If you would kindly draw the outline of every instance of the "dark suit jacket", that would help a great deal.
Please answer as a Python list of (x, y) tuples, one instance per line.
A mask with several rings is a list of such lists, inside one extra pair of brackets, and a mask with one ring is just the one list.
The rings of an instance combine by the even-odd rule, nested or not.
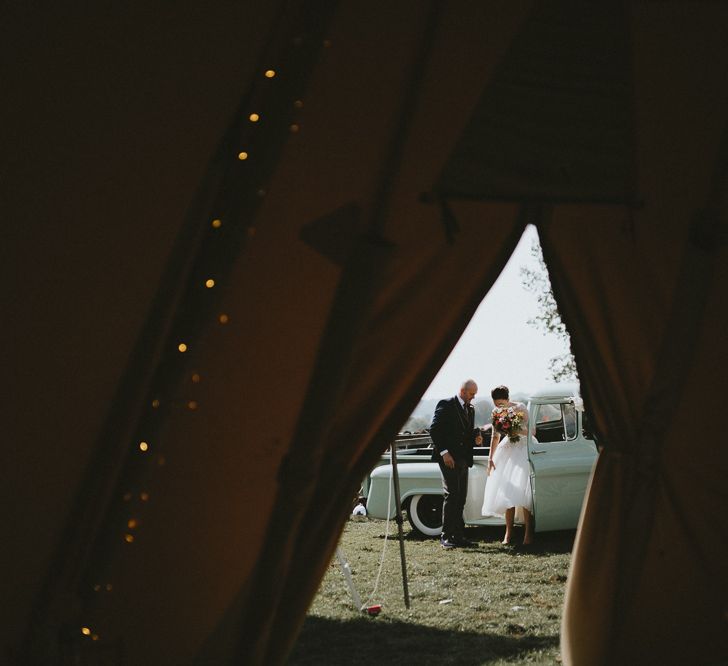
[(437, 462), (441, 461), (441, 452), (447, 450), (459, 464), (467, 464), (470, 468), (473, 464), (473, 447), (475, 442), (474, 415), (474, 409), (471, 404), (467, 416), (461, 407), (457, 395), (451, 398), (440, 400), (436, 407), (430, 431), (433, 444), (432, 460)]

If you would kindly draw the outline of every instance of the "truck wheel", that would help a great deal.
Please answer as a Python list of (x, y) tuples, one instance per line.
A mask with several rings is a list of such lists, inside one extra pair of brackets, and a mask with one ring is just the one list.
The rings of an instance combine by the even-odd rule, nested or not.
[(442, 495), (427, 494), (422, 495), (416, 495), (412, 497), (408, 509), (408, 518), (413, 530), (425, 536), (440, 536), (442, 529), (442, 511), (443, 499)]

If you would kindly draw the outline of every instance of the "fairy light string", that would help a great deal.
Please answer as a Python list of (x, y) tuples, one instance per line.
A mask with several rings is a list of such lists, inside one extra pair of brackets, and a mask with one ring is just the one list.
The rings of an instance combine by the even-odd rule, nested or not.
[[(113, 598), (115, 587), (113, 576), (116, 561), (143, 536), (143, 515), (145, 506), (154, 499), (153, 478), (165, 464), (164, 431), (172, 419), (191, 418), (205, 406), (198, 395), (203, 374), (197, 361), (205, 350), (205, 333), (211, 325), (215, 336), (224, 333), (232, 319), (231, 314), (220, 307), (234, 262), (247, 243), (254, 242), (257, 233), (256, 216), (269, 193), (269, 182), (286, 144), (302, 131), (301, 114), (304, 108), (304, 93), (321, 48), (331, 48), (331, 43), (322, 34), (333, 12), (334, 2), (325, 21), (307, 12), (302, 2), (298, 14), (272, 43), (264, 59), (268, 64), (259, 68), (216, 160), (221, 175), (208, 212), (198, 222), (200, 231), (196, 250), (165, 346), (153, 375), (117, 487), (116, 498), (98, 535), (81, 582), (82, 617), (92, 617), (102, 598)], [(103, 641), (106, 637), (91, 621), (82, 622), (75, 636), (85, 641)], [(198, 364), (194, 371), (189, 370), (192, 363)]]

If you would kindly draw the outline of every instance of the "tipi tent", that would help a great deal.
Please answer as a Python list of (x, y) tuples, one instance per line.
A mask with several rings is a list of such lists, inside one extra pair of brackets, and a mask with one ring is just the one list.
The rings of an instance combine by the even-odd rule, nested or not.
[(527, 223), (536, 223), (562, 314), (571, 332), (586, 401), (602, 446), (579, 532), (567, 594), (561, 647), (565, 664), (716, 663), (728, 655), (728, 573), (725, 482), (728, 460), (719, 422), (728, 388), (726, 352), (728, 113), (728, 5), (720, 2), (355, 2), (7, 4), (2, 9), (2, 288), (5, 443), (3, 447), (2, 658), (12, 664), (282, 664), (333, 551), (354, 490), (416, 403), (499, 273)]

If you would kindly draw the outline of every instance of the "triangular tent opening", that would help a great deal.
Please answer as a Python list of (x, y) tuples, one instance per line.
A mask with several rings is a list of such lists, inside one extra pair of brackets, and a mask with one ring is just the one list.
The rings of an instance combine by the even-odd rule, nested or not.
[[(539, 229), (559, 305), (573, 337), (584, 393), (605, 449), (598, 462), (578, 539), (565, 610), (564, 663), (716, 662), (728, 652), (725, 628), (726, 570), (721, 523), (727, 462), (715, 425), (726, 389), (726, 227), (728, 6), (713, 2), (628, 3), (609, 13), (588, 3), (506, 3), (229, 3), (59, 8), (15, 4), (3, 13), (1, 47), (5, 64), (1, 182), (5, 230), (2, 290), (7, 458), (2, 468), (7, 540), (3, 552), (2, 651), (20, 663), (86, 663), (103, 658), (134, 664), (190, 663), (214, 640), (221, 663), (282, 664), (337, 540), (345, 499), (416, 404), (530, 221)], [(700, 419), (686, 435), (682, 409), (697, 397)], [(427, 332), (413, 333), (412, 322), (427, 318)]]

